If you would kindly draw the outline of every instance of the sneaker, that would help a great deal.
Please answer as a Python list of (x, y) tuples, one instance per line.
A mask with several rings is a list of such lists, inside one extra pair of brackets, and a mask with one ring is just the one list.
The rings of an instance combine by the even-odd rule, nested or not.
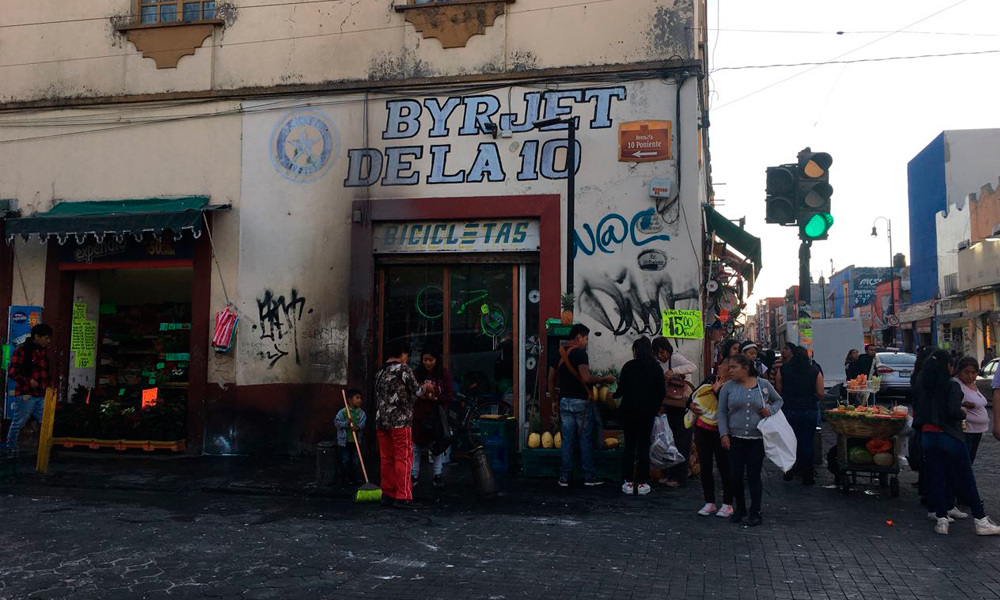
[[(938, 521), (938, 518), (935, 512), (928, 512), (927, 515), (928, 519), (932, 521)], [(945, 517), (949, 522), (950, 523), (955, 521), (954, 517), (949, 516)]]
[(442, 475), (434, 475), (432, 482), (434, 488), (439, 489), (443, 489), (444, 487), (443, 479)]
[(716, 514), (716, 517), (723, 518), (730, 518), (733, 514), (735, 512), (732, 506), (727, 504), (723, 504)]
[(589, 481), (585, 481), (585, 486), (592, 487), (600, 486), (606, 483), (602, 480), (595, 480), (597, 479)]
[(976, 534), (981, 536), (1000, 535), (1000, 527), (987, 517), (980, 519), (975, 519)]
[(558, 481), (558, 485), (561, 487), (569, 487), (569, 481), (565, 479), (560, 478)]
[[(949, 526), (952, 521), (947, 518), (941, 518), (937, 520), (935, 527), (935, 532), (942, 535), (948, 535), (949, 531)], [(978, 524), (977, 522), (977, 534), (978, 532)]]
[(634, 487), (635, 489), (634, 483), (630, 482), (624, 482), (622, 486), (622, 490), (625, 495), (631, 495), (635, 492)]
[(651, 488), (648, 483), (643, 483), (638, 485), (638, 495), (643, 496), (648, 494), (651, 492)]
[(953, 519), (967, 519), (970, 515), (960, 510), (956, 507), (955, 507), (947, 511), (947, 515)]
[(717, 506), (713, 503), (707, 503), (697, 512), (701, 516), (709, 516), (717, 512)]

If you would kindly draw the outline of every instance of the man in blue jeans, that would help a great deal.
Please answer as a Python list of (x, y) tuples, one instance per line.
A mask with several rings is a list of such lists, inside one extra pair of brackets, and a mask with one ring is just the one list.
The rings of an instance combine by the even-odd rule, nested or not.
[(552, 357), (548, 378), (550, 397), (556, 397), (553, 393), (558, 388), (562, 441), (561, 466), (558, 484), (568, 488), (572, 474), (574, 449), (579, 445), (583, 472), (586, 486), (597, 486), (605, 483), (597, 479), (593, 456), (595, 414), (591, 411), (589, 385), (614, 383), (614, 376), (596, 377), (590, 372), (586, 349), (589, 341), (589, 329), (580, 323), (571, 327), (568, 344), (561, 347), (557, 356)]
[(13, 352), (10, 361), (8, 375), (15, 383), (15, 392), (14, 409), (7, 442), (16, 451), (19, 431), (29, 418), (34, 417), (41, 423), (43, 415), (45, 391), (52, 385), (47, 350), (53, 332), (51, 326), (44, 324), (38, 324), (33, 327), (29, 338)]

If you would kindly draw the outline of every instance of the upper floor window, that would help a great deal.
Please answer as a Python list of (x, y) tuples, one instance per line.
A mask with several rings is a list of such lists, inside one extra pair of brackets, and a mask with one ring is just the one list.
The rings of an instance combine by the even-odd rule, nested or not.
[(216, 18), (216, 0), (139, 0), (140, 22), (144, 24), (162, 23), (189, 22)]

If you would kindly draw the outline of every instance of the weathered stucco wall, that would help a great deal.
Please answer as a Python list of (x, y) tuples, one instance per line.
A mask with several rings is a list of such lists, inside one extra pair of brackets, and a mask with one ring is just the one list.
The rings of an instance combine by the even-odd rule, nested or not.
[[(598, 367), (619, 366), (630, 357), (630, 344), (637, 334), (655, 335), (660, 324), (659, 308), (699, 308), (701, 228), (700, 205), (705, 193), (698, 158), (695, 79), (682, 88), (683, 165), (681, 199), (654, 200), (647, 191), (652, 177), (665, 178), (677, 184), (677, 129), (672, 130), (671, 159), (657, 162), (618, 161), (620, 124), (646, 119), (676, 122), (674, 83), (656, 80), (614, 84), (563, 84), (549, 92), (531, 88), (503, 88), (473, 96), (368, 96), (367, 109), (364, 96), (300, 98), (301, 108), (286, 107), (247, 114), (244, 122), (239, 304), (245, 317), (240, 336), (238, 382), (343, 382), (346, 370), (347, 285), (353, 269), (348, 247), (351, 200), (370, 198), (385, 203), (397, 198), (464, 197), (540, 194), (562, 195), (565, 223), (565, 130), (534, 132), (519, 126), (557, 113), (579, 117), (576, 228), (577, 241), (576, 280), (579, 320), (593, 328), (592, 361)], [(303, 139), (315, 160), (299, 159), (300, 170), (289, 167), (288, 157), (300, 152)], [(682, 342), (681, 351), (695, 361), (700, 357), (701, 341)], [(488, 121), (513, 133), (493, 139), (482, 127)]]
[(346, 81), (390, 81), (414, 78), (499, 73), (562, 67), (631, 63), (697, 56), (698, 1), (690, 0), (607, 0), (569, 5), (562, 0), (522, 0), (506, 5), (506, 12), (480, 35), (474, 35), (464, 48), (444, 49), (438, 39), (425, 39), (392, 8), (403, 0), (350, 0), (302, 3), (295, 0), (250, 3), (239, 0), (219, 6), (225, 20), (193, 55), (183, 57), (176, 68), (159, 69), (116, 30), (112, 20), (131, 13), (131, 0), (94, 0), (84, 3), (6, 2), (0, 16), (5, 38), (0, 50), (0, 103), (51, 99), (232, 89)]

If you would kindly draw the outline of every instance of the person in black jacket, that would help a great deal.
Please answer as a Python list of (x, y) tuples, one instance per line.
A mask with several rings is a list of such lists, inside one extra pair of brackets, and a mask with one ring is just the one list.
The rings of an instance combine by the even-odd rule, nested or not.
[(644, 495), (649, 493), (650, 449), (653, 424), (666, 392), (662, 368), (653, 353), (650, 339), (641, 336), (632, 344), (633, 358), (623, 366), (615, 396), (621, 399), (620, 408), (625, 438), (623, 462), (623, 493)]
[(1000, 528), (987, 517), (978, 490), (962, 428), (964, 411), (961, 405), (964, 396), (959, 383), (952, 379), (954, 369), (949, 351), (937, 350), (926, 360), (920, 375), (921, 394), (916, 395), (916, 412), (921, 418), (921, 434), (930, 506), (936, 519), (935, 532), (948, 535), (950, 523), (957, 519), (966, 519), (969, 515), (955, 508), (955, 491), (968, 500), (974, 517), (977, 535), (1000, 535)]

